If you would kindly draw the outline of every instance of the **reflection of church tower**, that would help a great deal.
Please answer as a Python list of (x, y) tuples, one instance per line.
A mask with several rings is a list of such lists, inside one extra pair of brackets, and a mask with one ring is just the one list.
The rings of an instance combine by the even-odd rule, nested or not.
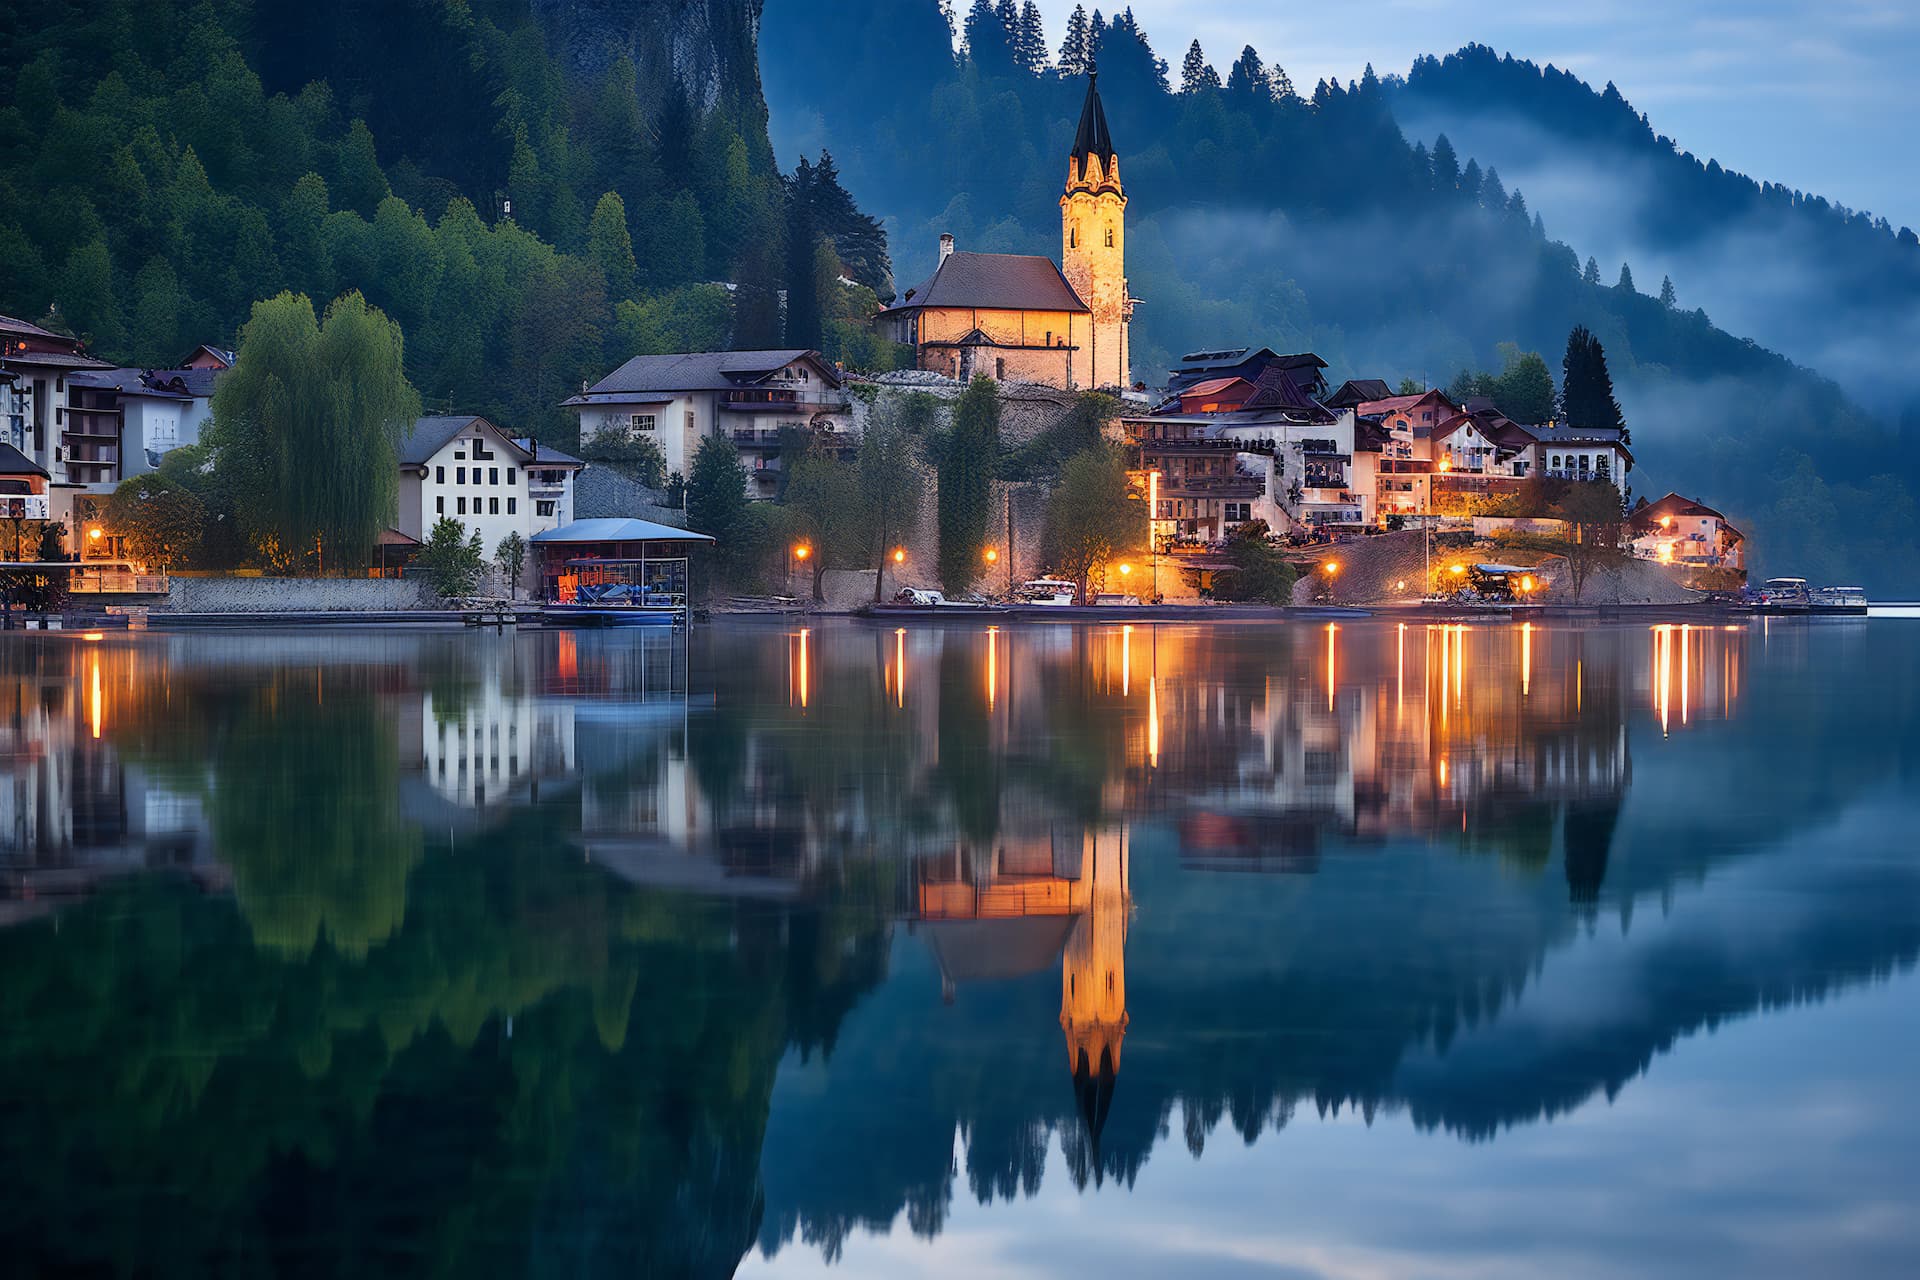
[(1125, 941), (1130, 908), (1128, 835), (1124, 826), (1084, 834), (1081, 876), (1087, 907), (1075, 925), (1063, 955), (1061, 1018), (1076, 1095), (1095, 1149), (1110, 1104), (1128, 1020), (1125, 980)]
[(1130, 386), (1129, 328), (1132, 309), (1124, 263), (1126, 198), (1120, 179), (1118, 162), (1094, 76), (1090, 76), (1088, 90), (1070, 158), (1065, 191), (1062, 198), (1064, 274), (1092, 313), (1086, 384), (1096, 388)]

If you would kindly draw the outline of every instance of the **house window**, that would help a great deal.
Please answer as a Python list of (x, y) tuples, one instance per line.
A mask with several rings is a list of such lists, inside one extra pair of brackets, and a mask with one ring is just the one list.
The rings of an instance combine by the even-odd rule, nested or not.
[(445, 499), (443, 496), (435, 498), (435, 509), (437, 515), (444, 516), (445, 512)]
[[(456, 479), (457, 483), (464, 484), (466, 481), (466, 467), (460, 467), (456, 469)], [(456, 457), (463, 456), (456, 453)]]
[(1550, 469), (1555, 470), (1561, 469), (1562, 461), (1560, 455), (1552, 455), (1549, 461)]
[(489, 470), (489, 483), (495, 485), (499, 483), (499, 467), (491, 467)]
[(483, 439), (477, 436), (472, 443), (472, 455), (475, 460), (480, 461), (490, 460), (494, 457), (493, 453), (485, 449)]
[(1115, 234), (1112, 226), (1105, 229), (1105, 247), (1110, 248), (1114, 247), (1115, 243)]
[(995, 364), (996, 368), (996, 380), (1005, 380), (1005, 362), (1004, 358), (996, 358)]
[(455, 461), (465, 461), (466, 457), (464, 450), (456, 449), (454, 455)]
[(463, 496), (456, 499), (456, 513), (465, 516), (467, 509), (467, 499)]
[(552, 517), (554, 513), (555, 503), (549, 500), (536, 501), (536, 514), (541, 517)]
[(1077, 248), (1078, 244), (1077, 228), (1069, 228), (1069, 249)]
[(442, 465), (435, 468), (435, 482), (441, 484), (445, 484), (445, 467)]
[(512, 515), (517, 513), (517, 500), (513, 497), (508, 497), (506, 501), (507, 514)]
[(631, 430), (652, 432), (656, 429), (656, 417), (652, 414), (632, 414), (630, 421)]
[(497, 496), (489, 499), (489, 514), (494, 515), (500, 514), (500, 500)]
[(509, 467), (506, 472), (506, 481), (509, 486), (516, 485), (517, 470), (514, 468)]
[(696, 429), (696, 420), (694, 410), (687, 410), (684, 415), (685, 431), (690, 435), (694, 433)]

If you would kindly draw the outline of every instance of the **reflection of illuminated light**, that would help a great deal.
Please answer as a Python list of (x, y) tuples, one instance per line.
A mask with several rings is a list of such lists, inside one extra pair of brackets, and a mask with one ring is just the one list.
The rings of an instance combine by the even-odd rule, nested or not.
[(1327, 688), (1328, 710), (1333, 712), (1335, 701), (1335, 648), (1336, 628), (1332, 623), (1326, 627), (1327, 635)]
[(904, 628), (898, 628), (895, 633), (896, 646), (895, 659), (895, 690), (897, 707), (904, 708), (905, 664), (904, 651), (904, 638), (906, 633)]
[(1523, 697), (1530, 696), (1531, 646), (1532, 623), (1523, 623), (1522, 635), (1523, 639), (1523, 662), (1522, 666), (1523, 684)]
[(89, 642), (100, 642), (104, 640), (104, 633), (95, 631), (91, 632), (83, 633), (82, 639)]
[(1466, 629), (1464, 625), (1456, 627), (1456, 637), (1454, 649), (1454, 698), (1456, 710), (1460, 708), (1463, 698), (1464, 672), (1464, 653)]
[(1150, 766), (1157, 767), (1160, 744), (1160, 728), (1157, 695), (1157, 676), (1150, 676), (1149, 686), (1148, 731), (1148, 749)]
[(91, 664), (91, 705), (90, 714), (91, 734), (94, 739), (101, 738), (102, 724), (102, 686), (99, 662), (97, 656)]
[(999, 632), (997, 627), (989, 627), (987, 631), (988, 645), (986, 677), (987, 677), (987, 692), (990, 710), (995, 706), (997, 699), (997, 640)]
[(1655, 702), (1665, 736), (1669, 729), (1672, 669), (1671, 627), (1667, 625), (1654, 627), (1655, 649), (1655, 671), (1654, 686)]
[(1131, 639), (1134, 629), (1132, 625), (1125, 625), (1123, 629), (1123, 657), (1122, 666), (1123, 688), (1123, 697), (1130, 696)]
[(1396, 693), (1396, 718), (1402, 712), (1404, 700), (1404, 655), (1407, 624), (1399, 623), (1397, 629), (1397, 646), (1396, 669), (1397, 684)]
[(802, 709), (809, 707), (810, 681), (808, 645), (810, 630), (803, 628), (798, 632), (799, 642), (798, 690)]
[(1439, 761), (1438, 772), (1439, 784), (1443, 789), (1447, 787), (1448, 783), (1448, 760), (1443, 756)]
[(1680, 663), (1682, 724), (1687, 724), (1689, 716), (1689, 642), (1691, 627), (1683, 625), (1680, 632), (1681, 640)]

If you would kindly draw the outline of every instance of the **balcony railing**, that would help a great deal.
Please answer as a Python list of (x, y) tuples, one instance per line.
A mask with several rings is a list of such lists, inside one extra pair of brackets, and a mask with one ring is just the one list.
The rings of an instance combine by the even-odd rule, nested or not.
[(784, 409), (801, 408), (817, 411), (846, 411), (850, 406), (850, 399), (844, 393), (776, 390), (742, 390), (722, 393), (718, 401), (722, 408), (742, 412), (777, 412)]

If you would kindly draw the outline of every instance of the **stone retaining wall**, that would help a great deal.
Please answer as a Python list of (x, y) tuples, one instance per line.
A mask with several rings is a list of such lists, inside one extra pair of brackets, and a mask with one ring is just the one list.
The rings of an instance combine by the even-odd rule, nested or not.
[(445, 608), (426, 581), (414, 579), (315, 579), (230, 577), (198, 578), (175, 578), (171, 582), (166, 604), (155, 608), (178, 613), (276, 613), (310, 611), (387, 612)]

